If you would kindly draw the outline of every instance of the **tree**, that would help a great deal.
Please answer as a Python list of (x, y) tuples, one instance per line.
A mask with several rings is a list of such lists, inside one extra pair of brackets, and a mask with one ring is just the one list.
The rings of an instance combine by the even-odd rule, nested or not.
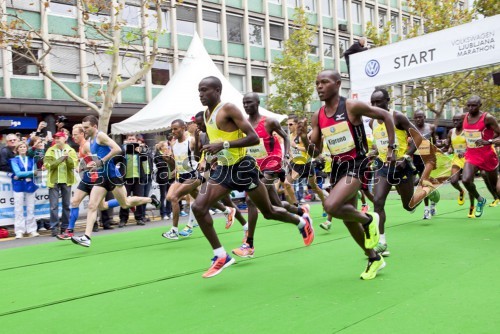
[(480, 14), (486, 17), (495, 15), (500, 14), (500, 2), (497, 0), (478, 0), (474, 1), (474, 7), (477, 11)]
[(306, 14), (304, 8), (296, 7), (294, 15), (294, 24), (296, 28), (285, 43), (283, 51), (281, 56), (275, 59), (272, 69), (273, 78), (269, 84), (276, 87), (276, 93), (269, 94), (267, 103), (267, 107), (277, 113), (290, 113), (289, 108), (293, 108), (294, 113), (301, 116), (305, 114), (308, 105), (311, 101), (314, 90), (314, 83), (317, 75), (321, 68), (321, 63), (310, 58), (311, 44), (316, 28), (308, 24)]
[[(484, 110), (493, 110), (500, 98), (500, 89), (493, 85), (491, 74), (499, 69), (498, 65), (487, 68), (465, 71), (437, 77), (424, 78), (417, 81), (415, 86), (408, 90), (406, 98), (415, 100), (432, 112), (439, 118), (450, 104), (454, 104), (461, 109), (465, 104), (466, 100), (472, 95), (478, 95), (482, 97)], [(460, 1), (454, 0), (437, 1), (431, 0), (409, 0), (408, 5), (411, 9), (412, 14), (425, 18), (423, 22), (423, 32), (419, 26), (414, 26), (404, 38), (412, 38), (424, 33), (429, 33), (467, 23), (476, 18), (478, 10), (474, 7), (470, 9), (460, 6)], [(366, 34), (373, 42), (375, 46), (385, 45), (388, 38), (378, 35), (376, 30), (369, 27)], [(489, 1), (476, 1), (475, 5), (480, 2), (485, 3)]]
[[(13, 57), (20, 57), (37, 66), (39, 72), (52, 81), (73, 99), (89, 108), (99, 116), (99, 130), (107, 131), (113, 107), (120, 92), (143, 78), (151, 69), (158, 54), (158, 38), (162, 31), (162, 10), (183, 1), (151, 0), (135, 0), (139, 7), (139, 14), (128, 19), (140, 20), (140, 27), (134, 29), (127, 26), (127, 19), (123, 16), (126, 6), (126, 0), (67, 0), (71, 4), (76, 3), (78, 25), (75, 29), (75, 37), (50, 36), (48, 33), (36, 28), (25, 19), (22, 10), (6, 10), (6, 0), (0, 0), (0, 46), (8, 48), (12, 53)], [(89, 67), (93, 67), (100, 82), (95, 98), (96, 103), (76, 94), (63, 82), (51, 72), (48, 59), (52, 56), (53, 48), (58, 42), (85, 52), (92, 61)], [(121, 65), (123, 59), (136, 57), (140, 63), (140, 67), (125, 75)], [(109, 76), (104, 76), (96, 59), (105, 55), (111, 58), (109, 72)], [(40, 0), (42, 12), (51, 6), (51, 0)], [(75, 38), (85, 35), (86, 44), (75, 43)], [(87, 78), (82, 78), (81, 85), (89, 87), (92, 85)], [(35, 43), (41, 46), (34, 52), (33, 47)], [(147, 25), (148, 20), (155, 23), (153, 27)]]

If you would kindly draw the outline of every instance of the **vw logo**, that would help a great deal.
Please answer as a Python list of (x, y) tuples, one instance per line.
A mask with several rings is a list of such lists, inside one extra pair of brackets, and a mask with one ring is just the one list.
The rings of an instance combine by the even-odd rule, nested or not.
[(369, 61), (368, 62), (365, 67), (365, 72), (369, 77), (373, 77), (377, 75), (380, 69), (380, 65), (378, 61), (373, 59)]

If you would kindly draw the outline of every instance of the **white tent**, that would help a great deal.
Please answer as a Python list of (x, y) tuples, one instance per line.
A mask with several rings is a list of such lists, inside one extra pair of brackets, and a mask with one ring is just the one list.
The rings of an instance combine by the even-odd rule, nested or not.
[[(154, 99), (136, 114), (119, 123), (113, 124), (111, 130), (112, 134), (143, 133), (163, 131), (168, 128), (174, 119), (189, 119), (200, 111), (206, 109), (200, 102), (198, 94), (198, 83), (207, 76), (214, 76), (219, 78), (223, 85), (221, 100), (225, 102), (230, 102), (236, 104), (244, 113), (242, 101), (243, 95), (232, 86), (212, 61), (199, 36), (195, 33), (189, 48), (179, 68), (168, 83)], [(275, 114), (260, 107), (260, 114), (275, 118), (282, 122), (288, 115)]]

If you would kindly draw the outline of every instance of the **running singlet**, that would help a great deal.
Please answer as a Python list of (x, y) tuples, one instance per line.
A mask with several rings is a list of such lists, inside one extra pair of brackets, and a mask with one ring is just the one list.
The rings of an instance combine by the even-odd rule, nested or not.
[[(307, 163), (311, 161), (311, 158), (308, 153), (297, 148), (291, 147), (292, 158), (292, 162), (295, 164), (302, 165)], [(303, 149), (305, 149), (305, 147), (301, 140), (299, 136), (296, 136), (293, 140), (296, 145), (297, 146)]]
[[(389, 140), (388, 135), (386, 128), (385, 123), (379, 123), (376, 119), (373, 122), (373, 135), (376, 142), (377, 149), (379, 153), (379, 159), (385, 163), (387, 159), (387, 153)], [(407, 150), (408, 145), (407, 138), (407, 134), (405, 130), (401, 130), (395, 127), (395, 140), (396, 148), (394, 151), (397, 160), (401, 159), (405, 154)], [(394, 112), (390, 111), (389, 113), (393, 116)]]
[(190, 148), (190, 138), (186, 138), (183, 142), (178, 142), (178, 140), (173, 144), (172, 149), (176, 166), (177, 173), (182, 174), (189, 173), (196, 169), (197, 164), (193, 156), (193, 153)]
[(262, 116), (255, 130), (260, 140), (259, 144), (247, 148), (247, 155), (251, 156), (256, 159), (258, 166), (261, 171), (277, 171), (281, 170), (282, 151), (280, 142), (273, 136), (267, 132), (265, 125), (266, 117)]
[[(230, 132), (228, 132), (218, 129), (216, 122), (216, 117), (218, 113), (224, 105), (226, 103), (219, 103), (214, 110), (208, 119), (206, 117), (206, 112), (204, 112), (204, 120), (206, 125), (207, 133), (211, 143), (218, 143), (226, 141), (233, 141), (244, 137), (243, 133), (240, 129)], [(235, 164), (245, 157), (246, 153), (246, 148), (242, 147), (243, 148), (235, 148), (223, 149), (216, 154), (217, 160), (217, 164), (221, 165), (230, 166)]]
[(366, 155), (367, 145), (367, 141), (363, 123), (354, 126), (349, 120), (346, 107), (346, 98), (340, 97), (337, 109), (332, 117), (327, 117), (324, 105), (319, 111), (318, 120), (318, 124), (325, 139), (325, 142), (332, 156), (332, 161), (337, 162), (334, 160), (342, 161), (351, 159), (362, 158)]
[(494, 138), (495, 134), (493, 130), (486, 127), (485, 120), (487, 113), (483, 113), (477, 122), (472, 124), (468, 120), (469, 113), (468, 112), (463, 122), (463, 134), (465, 138), (467, 148), (465, 154), (466, 161), (485, 171), (494, 171), (498, 166), (498, 157), (492, 145), (478, 146), (475, 144), (478, 139), (488, 140)]
[(466, 140), (464, 136), (464, 131), (463, 131), (459, 134), (457, 134), (457, 131), (455, 127), (453, 130), (452, 128), (451, 141), (451, 145), (453, 149), (454, 153), (453, 159), (452, 161), (452, 165), (456, 165), (462, 169), (464, 166), (465, 162), (465, 158), (463, 157), (461, 158), (458, 156), (459, 154), (464, 155), (466, 151)]
[[(93, 183), (97, 180), (98, 176), (99, 175), (95, 172), (85, 171), (83, 174), (82, 181), (86, 183)], [(86, 165), (92, 161), (93, 161), (92, 156), (88, 155), (86, 155), (83, 151), (84, 145), (83, 145), (79, 147), (79, 150), (78, 157), (84, 161), (85, 165)]]
[[(90, 150), (92, 155), (96, 155), (100, 160), (107, 155), (111, 150), (110, 146), (105, 145), (101, 145), (97, 143), (97, 136), (98, 132), (95, 138), (90, 138)], [(121, 176), (117, 168), (113, 159), (108, 160), (104, 166), (98, 169), (98, 173), (109, 178), (117, 177), (121, 177)]]

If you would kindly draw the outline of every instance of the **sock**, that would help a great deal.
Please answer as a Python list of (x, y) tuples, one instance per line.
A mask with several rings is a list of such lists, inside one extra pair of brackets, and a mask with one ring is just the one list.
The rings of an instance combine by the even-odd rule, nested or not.
[(373, 217), (370, 215), (366, 214), (367, 218), (369, 219), (368, 222), (364, 223), (363, 225), (364, 227), (368, 227), (369, 224), (373, 221)]
[(246, 242), (251, 248), (255, 247), (253, 245), (253, 237), (247, 237)]
[(68, 229), (69, 229), (73, 230), (77, 219), (78, 219), (79, 213), (79, 207), (75, 207), (77, 208), (70, 208), (70, 215)]
[(299, 217), (300, 222), (299, 223), (297, 226), (300, 230), (302, 228), (306, 225), (306, 221), (303, 219), (305, 218)]
[(173, 225), (172, 230), (175, 231), (177, 234), (178, 232), (178, 227), (174, 227)]
[(91, 238), (87, 235), (85, 234), (84, 236), (89, 240), (91, 240)]
[(384, 234), (380, 234), (380, 238), (379, 242), (383, 244), (386, 244), (386, 239), (385, 232)]
[(366, 207), (368, 204), (367, 203), (363, 203), (362, 206), (362, 207)]
[(115, 199), (111, 199), (113, 200), (110, 200), (106, 203), (108, 203), (108, 207), (110, 208), (114, 208), (119, 206), (119, 204), (117, 200)]
[(222, 258), (226, 256), (227, 254), (223, 247), (219, 247), (219, 248), (213, 250), (215, 256), (219, 258)]
[(226, 207), (223, 213), (226, 215), (230, 213), (231, 212), (229, 207)]
[(191, 228), (193, 227), (193, 224), (192, 223), (194, 219), (193, 216), (192, 210), (190, 207), (188, 221), (187, 226)]
[(299, 206), (298, 209), (298, 213), (296, 213), (300, 216), (302, 216), (304, 213), (303, 209), (301, 209), (303, 208)]
[(330, 225), (332, 222), (329, 220), (327, 220), (326, 223), (326, 225)]
[(424, 210), (429, 210), (429, 208), (430, 207), (426, 206), (425, 205)]
[(243, 229), (244, 231), (248, 231), (248, 223), (244, 224), (246, 225), (243, 225)]
[(372, 262), (381, 260), (381, 258), (379, 254), (377, 254), (376, 257), (372, 258), (369, 258), (369, 261)]

